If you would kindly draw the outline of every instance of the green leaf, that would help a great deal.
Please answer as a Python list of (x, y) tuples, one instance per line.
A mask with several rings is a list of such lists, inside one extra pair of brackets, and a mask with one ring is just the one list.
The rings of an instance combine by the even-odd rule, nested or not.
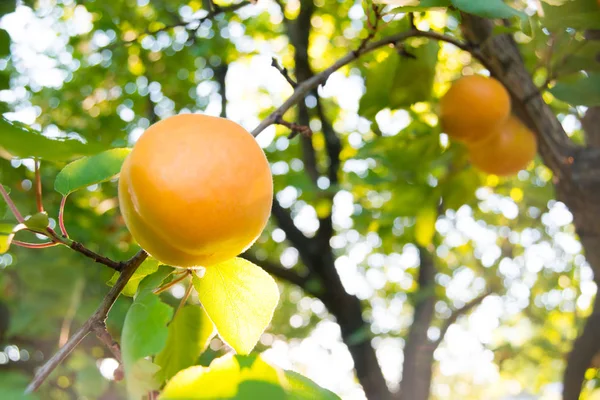
[(400, 62), (400, 56), (393, 50), (389, 50), (376, 53), (378, 57), (385, 57), (384, 59), (376, 61), (367, 67), (365, 80), (366, 90), (365, 94), (361, 98), (359, 104), (359, 114), (370, 120), (374, 119), (375, 115), (382, 109), (388, 107), (389, 103), (389, 94), (391, 89), (390, 82), (390, 77), (395, 76)]
[(49, 220), (47, 212), (40, 212), (30, 216), (26, 219), (24, 223), (28, 228), (39, 231), (45, 230), (49, 224)]
[(437, 41), (427, 41), (425, 44), (415, 48), (407, 47), (406, 51), (416, 58), (401, 57), (394, 77), (389, 99), (389, 107), (393, 109), (409, 107), (415, 103), (429, 100), (431, 96), (438, 56), (439, 44)]
[(571, 105), (592, 106), (600, 106), (600, 74), (590, 74), (589, 76), (581, 78), (573, 82), (559, 82), (549, 91), (558, 99)]
[(65, 196), (75, 191), (91, 185), (107, 181), (118, 174), (125, 159), (132, 150), (128, 148), (118, 148), (105, 151), (96, 155), (82, 158), (75, 161), (69, 164), (62, 169), (57, 176), (55, 182), (55, 190)]
[(169, 326), (169, 331), (166, 345), (162, 351), (155, 359), (155, 363), (162, 368), (159, 374), (159, 379), (162, 381), (170, 379), (179, 371), (195, 364), (198, 358), (206, 349), (210, 340), (215, 335), (215, 330), (213, 324), (202, 307), (189, 305), (181, 309)]
[(2, 29), (0, 29), (0, 57), (5, 57), (10, 54), (10, 48), (11, 40), (10, 36), (6, 30)]
[(160, 400), (191, 399), (222, 399), (253, 400), (257, 399), (282, 400), (335, 400), (340, 398), (334, 394), (320, 387), (308, 379), (294, 372), (281, 370), (266, 363), (260, 355), (240, 356), (230, 354), (214, 360), (209, 367), (195, 366), (181, 371), (166, 384)]
[[(404, 12), (402, 13), (411, 12), (428, 11), (432, 9), (443, 8), (449, 7), (451, 4), (450, 0), (423, 0), (419, 2), (419, 5), (411, 6), (401, 6), (393, 8), (394, 12)], [(393, 5), (398, 4), (406, 4), (406, 1), (398, 0), (382, 0), (380, 1), (376, 1), (376, 3), (380, 3)]]
[(523, 18), (527, 17), (524, 13), (513, 8), (504, 3), (502, 0), (451, 0), (452, 4), (458, 9), (467, 13), (487, 18), (509, 18), (515, 16)]
[(196, 276), (193, 277), (193, 283), (202, 304), (217, 330), (220, 337), (237, 352), (241, 354), (248, 354), (254, 347), (271, 320), (279, 299), (279, 293), (277, 285), (271, 276), (253, 263), (241, 258), (235, 258), (228, 261), (206, 268), (205, 274), (201, 279)]
[[(132, 297), (136, 294), (138, 287), (139, 283), (147, 276), (154, 273), (158, 270), (159, 266), (159, 261), (151, 257), (148, 257), (138, 268), (130, 279), (121, 293), (127, 296)], [(121, 273), (115, 272), (107, 284), (113, 287)], [(171, 272), (166, 266), (164, 274)]]
[(552, 31), (557, 30), (563, 30), (566, 28), (571, 28), (581, 30), (598, 28), (598, 21), (600, 21), (600, 8), (596, 0), (568, 0), (559, 5), (551, 5), (546, 2), (542, 2), (543, 12), (544, 17), (542, 21), (546, 28)]
[(20, 230), (25, 228), (25, 226), (21, 224), (16, 225), (10, 222), (0, 222), (0, 254), (6, 253), (10, 247), (14, 234)]
[(44, 136), (23, 124), (9, 121), (5, 117), (0, 117), (0, 154), (6, 158), (37, 158), (54, 161), (65, 161), (80, 156), (94, 154), (102, 150), (100, 145), (91, 143), (85, 144), (75, 139), (56, 140), (50, 139)]
[(367, 67), (366, 76), (366, 92), (361, 98), (359, 106), (359, 114), (372, 121), (379, 111), (385, 108), (395, 109), (408, 107), (417, 102), (430, 100), (431, 96), (439, 46), (436, 41), (429, 41), (418, 47), (405, 49), (411, 56), (399, 55), (395, 49), (387, 49), (377, 54), (377, 58), (386, 58)]
[(154, 389), (158, 380), (153, 377), (159, 369), (154, 364), (150, 365), (143, 359), (148, 356), (156, 355), (164, 348), (168, 335), (167, 325), (172, 317), (173, 311), (171, 307), (163, 303), (158, 296), (154, 294), (147, 288), (151, 285), (146, 281), (154, 281), (159, 271), (153, 275), (146, 277), (140, 286), (140, 290), (133, 303), (128, 311), (124, 322), (122, 334), (122, 355), (127, 386), (130, 398), (139, 399), (149, 390)]

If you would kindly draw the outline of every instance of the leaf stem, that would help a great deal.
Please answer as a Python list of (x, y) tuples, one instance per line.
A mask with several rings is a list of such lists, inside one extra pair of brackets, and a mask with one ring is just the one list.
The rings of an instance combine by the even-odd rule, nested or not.
[(35, 189), (36, 201), (38, 212), (44, 212), (44, 208), (42, 200), (42, 187), (40, 169), (40, 161), (38, 160), (34, 160), (35, 180)]
[(67, 196), (63, 196), (60, 204), (58, 218), (58, 222), (61, 233), (65, 238), (68, 238), (69, 236), (64, 223), (64, 210), (66, 202)]
[(2, 184), (0, 182), (0, 193), (8, 205), (11, 210), (11, 211), (19, 223), (24, 223), (24, 219), (15, 204), (10, 197), (8, 193)]
[(14, 240), (11, 243), (18, 246), (26, 248), (37, 249), (39, 249), (53, 247), (59, 244), (59, 243), (52, 241), (54, 242), (44, 243), (32, 243)]

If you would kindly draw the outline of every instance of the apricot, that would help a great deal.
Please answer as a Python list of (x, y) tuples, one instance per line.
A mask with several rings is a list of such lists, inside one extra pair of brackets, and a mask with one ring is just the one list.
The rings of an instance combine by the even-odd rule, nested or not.
[(491, 129), (491, 136), (484, 141), (471, 145), (467, 145), (471, 162), (473, 166), (484, 172), (501, 176), (506, 176), (514, 174), (523, 169), (535, 158), (537, 151), (537, 141), (535, 136), (518, 118), (511, 116), (502, 124)]
[(235, 257), (250, 247), (263, 230), (270, 215), (273, 192), (273, 183), (269, 165), (264, 153), (250, 133), (239, 125), (226, 119), (196, 114), (184, 114), (168, 118), (152, 125), (143, 133), (122, 166), (119, 183), (119, 203), (124, 220), (134, 239), (151, 255), (164, 264), (181, 267), (209, 266)]
[(451, 87), (441, 99), (439, 109), (442, 129), (453, 139), (466, 142), (473, 142), (486, 139), (489, 135), (492, 127), (501, 123), (509, 117), (511, 108), (510, 98), (509, 94), (502, 84), (495, 79), (477, 75), (463, 77), (454, 82)]

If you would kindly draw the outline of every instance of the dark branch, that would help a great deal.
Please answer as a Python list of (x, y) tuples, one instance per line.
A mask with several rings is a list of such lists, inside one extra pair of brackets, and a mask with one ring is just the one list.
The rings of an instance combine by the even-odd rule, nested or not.
[(45, 380), (60, 363), (65, 360), (77, 345), (92, 331), (93, 331), (98, 323), (104, 323), (110, 310), (127, 283), (141, 263), (147, 258), (148, 254), (141, 249), (136, 255), (124, 263), (124, 267), (116, 283), (110, 290), (94, 313), (79, 330), (72, 335), (63, 347), (62, 347), (38, 370), (25, 392), (30, 393), (36, 391)]
[(305, 236), (295, 225), (289, 212), (282, 207), (276, 199), (273, 199), (272, 214), (276, 221), (279, 228), (284, 231), (289, 242), (301, 253), (305, 252), (312, 253), (311, 248), (310, 239)]
[(582, 119), (581, 123), (585, 134), (586, 142), (587, 146), (600, 148), (600, 106), (588, 108), (585, 115)]
[(288, 70), (280, 65), (274, 56), (272, 59), (272, 63), (271, 65), (280, 72), (280, 73), (293, 88), (296, 88), (297, 84), (290, 76)]
[(78, 242), (73, 241), (69, 246), (72, 249), (95, 261), (96, 262), (102, 264), (111, 268), (117, 271), (121, 271), (124, 267), (126, 263), (115, 261), (103, 256), (96, 253), (90, 250)]

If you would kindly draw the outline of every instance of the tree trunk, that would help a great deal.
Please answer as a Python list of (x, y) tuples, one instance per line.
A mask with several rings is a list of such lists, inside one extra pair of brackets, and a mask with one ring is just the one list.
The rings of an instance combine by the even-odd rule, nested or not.
[(434, 291), (436, 269), (431, 255), (424, 249), (420, 247), (420, 262), (418, 284), (419, 282), (419, 290), (426, 294), (415, 306), (413, 321), (408, 334), (404, 349), (404, 357), (400, 390), (397, 397), (401, 400), (425, 400), (429, 399), (432, 376), (433, 356), (436, 345), (428, 339), (427, 333), (433, 319), (436, 299)]

